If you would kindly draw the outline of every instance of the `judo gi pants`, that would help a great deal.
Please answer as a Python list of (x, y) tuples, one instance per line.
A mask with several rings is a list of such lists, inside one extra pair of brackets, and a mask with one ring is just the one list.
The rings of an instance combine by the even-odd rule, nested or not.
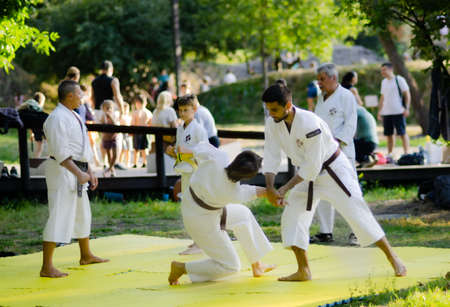
[[(191, 237), (209, 258), (193, 261), (186, 263), (186, 270), (192, 282), (202, 282), (214, 280), (230, 275), (239, 271), (241, 267), (240, 260), (231, 240), (226, 232), (220, 229), (220, 221), (222, 210), (207, 210), (200, 207), (194, 202), (190, 193), (185, 193), (183, 198), (182, 205), (183, 220), (186, 230)], [(254, 263), (258, 261), (273, 248), (249, 209), (243, 205), (235, 204), (226, 205), (227, 214), (226, 225), (226, 230), (232, 230), (239, 241), (250, 263)]]
[(77, 196), (76, 185), (76, 177), (55, 161), (50, 159), (46, 161), (46, 180), (48, 192), (49, 216), (43, 234), (43, 240), (47, 242), (70, 243), (72, 238), (85, 238), (89, 237), (91, 228), (91, 213), (89, 200), (86, 189), (83, 189), (81, 198)]
[(326, 170), (322, 171), (314, 182), (313, 202), (311, 211), (306, 210), (308, 191), (308, 182), (305, 181), (297, 185), (291, 190), (287, 199), (287, 204), (283, 212), (281, 222), (283, 246), (287, 248), (294, 246), (307, 250), (309, 243), (309, 230), (314, 213), (320, 200), (326, 200), (341, 214), (350, 226), (360, 242), (361, 246), (367, 246), (374, 243), (379, 240), (385, 235), (363, 198), (355, 172), (349, 161), (342, 153), (330, 166), (346, 187), (351, 192), (351, 198), (342, 190)]

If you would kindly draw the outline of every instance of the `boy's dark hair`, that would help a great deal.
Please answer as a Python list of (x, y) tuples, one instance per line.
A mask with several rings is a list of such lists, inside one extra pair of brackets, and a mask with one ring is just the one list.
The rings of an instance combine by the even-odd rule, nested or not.
[(65, 80), (61, 82), (58, 87), (58, 98), (60, 102), (64, 101), (69, 93), (75, 93), (76, 88), (79, 87), (79, 83), (75, 81), (71, 80)]
[(134, 97), (134, 102), (138, 101), (142, 104), (148, 103), (147, 102), (147, 97), (143, 94), (139, 94)]
[(286, 85), (286, 81), (282, 79), (278, 80), (277, 80), (275, 84), (266, 89), (263, 94), (262, 97), (263, 102), (278, 102), (279, 105), (284, 106), (288, 103), (287, 102), (292, 100), (292, 97), (291, 92)]
[(237, 155), (235, 159), (225, 169), (228, 177), (232, 182), (237, 182), (243, 179), (248, 179), (252, 178), (257, 175), (259, 169), (260, 169), (262, 162), (262, 158), (258, 155), (252, 151), (246, 150)]
[(107, 60), (106, 60), (102, 62), (101, 69), (106, 71), (107, 70), (114, 67), (113, 66), (113, 65), (111, 61)]
[(393, 67), (392, 63), (388, 62), (386, 62), (382, 64), (381, 67), (386, 67), (392, 69)]
[(196, 95), (192, 94), (188, 94), (177, 98), (176, 101), (177, 106), (189, 106), (196, 107), (197, 101), (198, 101)]

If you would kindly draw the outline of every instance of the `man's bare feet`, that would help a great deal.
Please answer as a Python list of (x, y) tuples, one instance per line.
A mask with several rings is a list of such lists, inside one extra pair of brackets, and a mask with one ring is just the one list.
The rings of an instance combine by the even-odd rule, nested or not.
[(183, 274), (187, 274), (186, 273), (185, 263), (174, 261), (172, 261), (171, 266), (171, 271), (169, 275), (168, 280), (170, 285), (177, 285), (179, 284), (178, 280)]
[(265, 264), (259, 261), (252, 264), (253, 277), (261, 277), (263, 274), (268, 272), (271, 271), (276, 268), (276, 265), (271, 265)]
[(305, 269), (304, 271), (300, 271), (300, 270), (288, 276), (278, 278), (278, 281), (307, 281), (311, 280), (312, 277), (310, 272), (309, 269)]
[(109, 259), (105, 259), (93, 255), (83, 258), (81, 258), (79, 262), (80, 264), (81, 265), (85, 265), (99, 263), (107, 262), (111, 261)]
[(54, 267), (49, 267), (51, 268), (41, 268), (40, 275), (40, 277), (59, 278), (63, 277), (68, 276), (68, 273), (65, 273), (60, 271)]
[(201, 248), (197, 245), (194, 243), (190, 245), (189, 245), (186, 250), (183, 251), (178, 254), (180, 255), (188, 255), (199, 254), (203, 252)]
[(394, 267), (395, 276), (399, 277), (403, 277), (407, 275), (407, 271), (406, 267), (403, 263), (398, 257), (394, 257), (390, 262), (391, 262), (393, 269)]

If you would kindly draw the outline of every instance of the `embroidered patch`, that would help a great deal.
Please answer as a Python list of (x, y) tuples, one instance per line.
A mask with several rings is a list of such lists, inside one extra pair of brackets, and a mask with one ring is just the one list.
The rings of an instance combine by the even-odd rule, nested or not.
[(303, 141), (302, 141), (299, 139), (297, 139), (296, 142), (297, 146), (299, 147), (303, 146)]
[(337, 109), (334, 107), (329, 110), (329, 115), (332, 116), (336, 114), (337, 113)]
[(315, 129), (317, 130), (312, 131), (307, 134), (306, 135), (307, 138), (311, 138), (315, 136), (320, 134), (321, 132), (321, 130), (319, 129)]
[(188, 143), (191, 139), (191, 135), (190, 134), (185, 137), (185, 142)]

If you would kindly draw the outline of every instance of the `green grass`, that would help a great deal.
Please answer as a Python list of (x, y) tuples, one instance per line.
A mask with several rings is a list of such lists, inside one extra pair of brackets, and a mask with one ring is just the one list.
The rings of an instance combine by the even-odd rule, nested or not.
[(12, 129), (9, 129), (7, 134), (3, 135), (0, 134), (0, 161), (10, 164), (19, 162), (18, 138), (18, 132), (16, 128)]
[[(416, 147), (420, 146), (425, 147), (426, 141), (426, 137), (424, 136), (422, 137), (417, 137), (411, 138), (410, 136), (410, 146), (412, 147)], [(381, 139), (378, 145), (378, 147), (383, 147), (383, 148), (387, 147), (387, 140), (385, 139)], [(396, 137), (395, 140), (395, 147), (400, 147), (402, 146), (402, 142), (400, 137)]]
[[(365, 294), (361, 294), (362, 299), (346, 304), (340, 306), (350, 306), (354, 307), (365, 306), (376, 306), (399, 307), (426, 307), (430, 306), (437, 307), (450, 305), (450, 296), (448, 295), (448, 291), (450, 283), (448, 279), (441, 277), (426, 283), (419, 283), (418, 285), (404, 289), (394, 290), (389, 287), (384, 291), (380, 293), (375, 293), (369, 290), (371, 292)], [(355, 295), (356, 298), (359, 295)]]
[[(98, 198), (91, 201), (93, 218), (92, 231), (92, 238), (128, 233), (178, 238), (188, 238), (181, 220), (180, 203), (164, 202), (157, 200), (132, 201), (125, 204), (106, 201)], [(10, 251), (21, 254), (40, 251), (42, 234), (48, 215), (47, 205), (34, 200), (20, 200), (10, 201), (6, 200), (0, 208), (0, 251)], [(393, 246), (421, 246), (450, 248), (450, 222), (445, 220), (438, 220), (430, 221), (419, 218), (408, 218), (383, 221), (381, 223)], [(271, 241), (281, 242), (280, 224), (282, 209), (274, 207), (263, 198), (250, 203), (250, 207), (264, 231)], [(407, 202), (414, 200), (416, 193), (416, 188), (411, 186), (390, 188), (376, 187), (366, 192), (366, 199), (370, 202), (380, 203), (397, 199)], [(346, 245), (348, 235), (351, 231), (344, 219), (337, 214), (334, 233), (335, 245)], [(318, 232), (318, 222), (313, 222), (311, 233)]]

